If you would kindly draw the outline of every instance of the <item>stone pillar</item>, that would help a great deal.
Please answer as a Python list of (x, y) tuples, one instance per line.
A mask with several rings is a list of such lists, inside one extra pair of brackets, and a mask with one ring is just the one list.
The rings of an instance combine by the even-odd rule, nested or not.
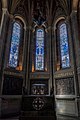
[[(0, 59), (1, 57), (0, 62), (0, 96), (2, 92), (2, 70), (3, 64), (4, 52), (4, 48), (6, 35), (7, 22), (8, 18), (8, 13), (7, 8), (2, 8), (2, 15), (0, 29)], [(0, 118), (1, 116), (1, 101), (2, 101), (0, 97)]]
[(8, 13), (7, 8), (2, 8), (2, 16), (1, 20), (0, 33), (0, 37), (1, 35), (3, 26), (6, 13), (7, 15)]
[(5, 43), (7, 39), (6, 40), (7, 36), (8, 23), (9, 15), (7, 9), (8, 8), (3, 8), (2, 11), (2, 17), (0, 29), (0, 58), (2, 58), (0, 61), (0, 71), (2, 66), (3, 68), (3, 59), (4, 55)]
[(78, 103), (77, 107), (78, 111), (78, 116), (80, 113), (80, 42), (79, 37), (78, 24), (77, 15), (77, 11), (75, 10), (73, 10), (71, 14), (71, 20), (72, 34), (73, 50), (74, 50), (74, 66), (75, 80), (76, 94), (75, 92), (76, 97), (77, 105)]
[(25, 27), (24, 28), (24, 49), (23, 53), (24, 57), (23, 65), (24, 77), (23, 82), (23, 86), (22, 90), (23, 88), (22, 94), (25, 94), (25, 87), (26, 75), (26, 61), (27, 57), (26, 59), (27, 47), (27, 42), (26, 44), (27, 38), (27, 31)]
[(2, 11), (2, 17), (0, 29), (0, 59), (1, 57), (0, 64), (0, 94), (2, 90), (2, 79), (1, 81), (2, 77), (1, 78), (2, 74), (4, 61), (4, 55), (5, 49), (5, 45), (7, 38), (6, 40), (7, 36), (7, 30), (8, 32), (7, 28), (8, 30), (8, 24), (9, 16), (8, 12), (6, 8), (3, 8)]
[(48, 74), (49, 72), (49, 94), (52, 94), (53, 90), (52, 92), (53, 86), (53, 77), (52, 73), (53, 65), (51, 64), (53, 64), (52, 60), (53, 62), (52, 55), (52, 27), (50, 26), (49, 25), (46, 33), (46, 44), (47, 58), (47, 64), (46, 62), (47, 68), (46, 66), (47, 70)]
[(28, 32), (27, 37), (28, 35), (27, 40), (27, 48), (26, 61), (27, 59), (26, 66), (26, 70), (27, 74), (26, 72), (25, 83), (25, 89), (28, 95), (29, 93), (29, 88), (30, 84), (29, 77), (29, 64), (30, 58), (29, 60), (30, 56), (30, 47), (31, 35), (31, 26), (29, 26), (27, 32)]
[[(79, 76), (80, 66), (80, 45), (79, 38), (78, 34), (79, 36), (78, 31), (78, 26), (77, 15), (77, 11), (72, 11), (71, 16), (71, 20), (72, 34), (72, 39), (73, 45), (74, 55), (75, 69), (76, 78), (78, 74)], [(79, 95), (80, 91), (80, 81), (79, 83), (80, 80), (76, 81), (78, 82), (77, 86), (78, 84), (77, 89), (78, 87), (77, 92), (78, 96)], [(80, 79), (80, 77), (77, 78)]]
[(1, 116), (1, 97), (0, 99), (0, 118)]

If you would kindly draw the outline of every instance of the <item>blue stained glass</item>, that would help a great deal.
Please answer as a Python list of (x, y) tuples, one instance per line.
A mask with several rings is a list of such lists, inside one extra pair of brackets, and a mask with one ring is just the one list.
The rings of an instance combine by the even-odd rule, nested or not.
[(67, 31), (66, 24), (64, 22), (60, 27), (60, 43), (61, 57), (61, 62), (62, 68), (66, 68), (70, 66), (69, 50), (68, 41)]
[(9, 58), (9, 66), (11, 67), (15, 67), (13, 68), (17, 67), (18, 61), (19, 48), (20, 36), (20, 29), (21, 29), (19, 24), (16, 22), (13, 24), (13, 28), (11, 40), (11, 44)]
[(35, 67), (36, 65), (36, 70), (44, 70), (44, 30), (42, 29), (38, 29), (36, 33), (36, 62)]
[(37, 54), (39, 54), (39, 48), (36, 49)]

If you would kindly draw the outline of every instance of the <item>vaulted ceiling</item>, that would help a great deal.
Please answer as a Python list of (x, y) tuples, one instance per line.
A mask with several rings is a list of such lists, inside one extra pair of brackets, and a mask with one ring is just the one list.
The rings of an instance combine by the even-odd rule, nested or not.
[[(26, 1), (28, 3), (34, 3), (35, 4), (40, 1), (41, 3), (43, 1), (45, 3), (46, 1), (47, 3), (48, 1), (49, 7), (52, 2), (55, 4), (55, 2), (61, 6), (64, 7), (68, 8), (67, 7), (69, 8), (76, 9), (77, 5), (79, 0), (41, 0), (42, 1), (39, 0), (1, 0), (0, 2), (2, 2), (2, 6), (4, 7), (8, 7), (10, 11), (11, 9), (11, 7), (16, 7), (21, 1), (24, 5), (24, 1)], [(14, 5), (16, 6), (13, 6)]]
[[(8, 8), (9, 13), (13, 15), (18, 14), (22, 15), (26, 20), (28, 24), (31, 24), (32, 20), (32, 19), (38, 21), (38, 23), (41, 18), (43, 21), (48, 20), (49, 25), (51, 22), (52, 19), (53, 21), (53, 16), (55, 15), (55, 11), (59, 11), (61, 9), (64, 14), (66, 15), (70, 15), (70, 14), (72, 10), (72, 9), (76, 9), (78, 4), (78, 1), (80, 0), (2, 0), (2, 4), (1, 2), (0, 5), (1, 7), (1, 3), (3, 8)], [(39, 24), (41, 24), (40, 22)]]

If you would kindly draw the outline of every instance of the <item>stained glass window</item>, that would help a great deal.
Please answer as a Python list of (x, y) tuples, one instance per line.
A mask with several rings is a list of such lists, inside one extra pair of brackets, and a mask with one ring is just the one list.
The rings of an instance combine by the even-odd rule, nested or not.
[(44, 70), (44, 30), (42, 29), (37, 29), (36, 34), (36, 62), (35, 67), (36, 65), (36, 70)]
[(65, 23), (64, 23), (60, 25), (60, 45), (61, 59), (61, 66), (62, 68), (66, 68), (70, 66), (70, 62), (69, 53), (69, 48), (68, 41), (67, 28)]
[(13, 25), (12, 35), (11, 40), (11, 44), (9, 58), (9, 66), (15, 68), (17, 67), (18, 63), (18, 59), (19, 49), (20, 35), (21, 28), (19, 23), (17, 22), (16, 21)]

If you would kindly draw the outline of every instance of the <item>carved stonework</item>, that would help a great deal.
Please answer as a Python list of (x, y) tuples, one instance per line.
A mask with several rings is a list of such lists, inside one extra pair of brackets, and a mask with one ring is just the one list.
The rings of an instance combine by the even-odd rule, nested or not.
[(38, 1), (40, 0), (36, 1), (37, 2), (34, 1), (33, 14), (33, 21), (37, 23), (39, 25), (41, 25), (45, 20), (46, 22), (46, 5), (45, 1)]
[(65, 16), (65, 15), (62, 8), (60, 7), (58, 7), (56, 12), (55, 15), (55, 20), (59, 18), (61, 16)]
[(74, 71), (70, 71), (72, 72), (63, 72), (55, 74), (54, 73), (54, 78), (60, 78), (72, 76), (74, 75)]
[(37, 110), (41, 110), (44, 106), (45, 102), (42, 98), (38, 97), (35, 99), (34, 99), (32, 104), (34, 109)]
[(35, 80), (31, 80), (31, 95), (47, 95), (48, 93), (48, 80), (42, 80), (44, 79), (37, 80), (33, 79)]
[(55, 80), (56, 88), (56, 95), (74, 95), (75, 94), (74, 85), (74, 81), (73, 77), (69, 77), (71, 78), (65, 78), (57, 79)]
[(15, 14), (17, 14), (23, 16), (25, 18), (26, 15), (24, 7), (21, 5), (17, 7), (14, 13)]
[(44, 74), (46, 73), (41, 74), (43, 73), (34, 73), (36, 74), (32, 73), (34, 74), (30, 74), (30, 79), (42, 79), (42, 78), (46, 79), (44, 78), (49, 79), (49, 73)]

